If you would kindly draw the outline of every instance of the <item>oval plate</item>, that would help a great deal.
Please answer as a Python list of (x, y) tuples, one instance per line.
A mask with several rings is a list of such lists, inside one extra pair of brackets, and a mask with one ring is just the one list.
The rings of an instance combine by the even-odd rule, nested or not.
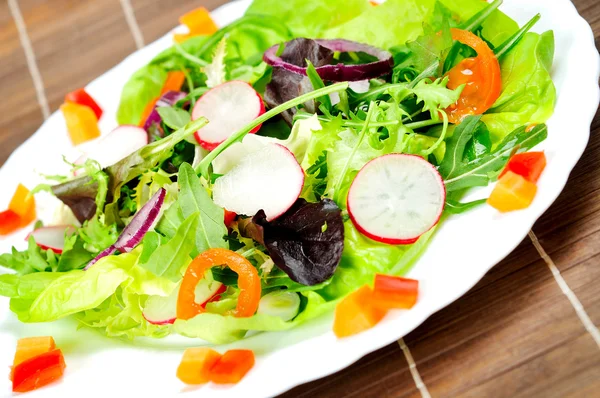
[[(566, 0), (529, 0), (506, 0), (502, 10), (522, 24), (539, 11), (543, 17), (534, 30), (539, 32), (551, 29), (555, 30), (556, 54), (552, 75), (559, 95), (555, 113), (548, 123), (550, 137), (539, 147), (547, 153), (548, 165), (539, 183), (539, 190), (533, 205), (526, 210), (503, 215), (486, 206), (448, 220), (440, 227), (427, 251), (408, 275), (420, 280), (422, 286), (419, 301), (412, 310), (392, 313), (374, 328), (356, 336), (339, 340), (331, 332), (332, 314), (287, 332), (257, 334), (231, 345), (218, 347), (221, 351), (233, 347), (253, 348), (257, 355), (257, 365), (240, 383), (232, 387), (204, 386), (201, 393), (219, 397), (272, 396), (298, 385), (333, 373), (351, 364), (363, 356), (397, 340), (416, 328), (434, 313), (459, 298), (478, 282), (484, 274), (511, 252), (526, 235), (534, 223), (561, 193), (572, 169), (584, 151), (589, 137), (591, 122), (599, 102), (598, 78), (600, 73), (600, 63), (591, 28), (578, 14), (572, 3)], [(195, 343), (191, 340), (171, 339), (164, 341), (139, 340), (132, 344), (109, 339), (87, 329), (75, 331), (77, 324), (70, 319), (48, 324), (20, 324), (10, 312), (7, 299), (0, 299), (0, 368), (6, 369), (11, 363), (17, 339), (26, 336), (53, 335), (65, 353), (68, 366), (64, 381), (35, 392), (32, 396), (76, 397), (81, 394), (131, 396), (168, 396), (195, 389), (184, 387), (175, 377), (175, 370), (181, 357), (181, 347)], [(35, 170), (50, 174), (67, 172), (58, 155), (70, 147), (62, 115), (55, 112), (28, 141), (14, 152), (0, 171), (0, 180), (5, 188), (0, 194), (1, 208), (8, 202), (14, 186), (20, 181), (31, 187), (41, 181)], [(115, 116), (121, 89), (133, 72), (151, 60), (153, 56), (170, 45), (172, 37), (168, 35), (127, 57), (124, 61), (88, 85), (87, 89), (105, 110), (100, 128), (106, 133), (116, 126)], [(224, 25), (240, 17), (250, 1), (228, 3), (212, 13), (218, 24)], [(23, 247), (26, 230), (0, 241), (0, 252), (7, 252), (12, 245)], [(56, 203), (48, 196), (39, 199), (39, 213), (48, 219), (47, 211)], [(0, 395), (9, 394), (10, 382), (3, 375), (0, 379)], [(490, 187), (471, 193), (475, 197), (485, 197)], [(78, 156), (73, 148), (67, 155), (72, 160)]]

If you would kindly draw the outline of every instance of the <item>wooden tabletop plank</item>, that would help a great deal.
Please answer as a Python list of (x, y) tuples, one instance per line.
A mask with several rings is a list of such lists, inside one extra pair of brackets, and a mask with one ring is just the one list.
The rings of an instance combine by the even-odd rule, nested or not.
[(19, 3), (36, 56), (51, 111), (55, 111), (62, 104), (66, 93), (83, 86), (115, 65), (136, 49), (131, 33), (126, 22), (119, 0), (104, 0), (100, 1), (86, 0), (73, 1), (69, 0), (20, 0)]
[[(431, 396), (597, 396), (600, 385), (600, 351), (531, 242), (526, 238), (516, 250), (487, 274), (467, 295), (433, 316), (404, 339)], [(19, 0), (52, 111), (59, 106), (66, 92), (84, 85), (110, 68), (135, 49), (135, 44), (119, 0)], [(533, 228), (542, 246), (550, 256), (594, 323), (600, 325), (600, 172), (600, 116), (596, 116), (588, 149), (574, 171), (566, 188), (557, 201)], [(42, 117), (16, 27), (5, 2), (0, 2), (0, 97), (11, 99), (0, 118), (0, 165), (16, 146), (37, 129)], [(350, 367), (329, 377), (298, 387), (283, 395), (287, 397), (310, 396), (337, 397), (343, 396), (420, 397), (404, 355), (396, 342), (365, 357)], [(136, 20), (147, 44), (174, 28), (180, 15), (200, 5), (212, 9), (225, 0), (182, 0), (174, 3), (157, 0), (130, 0)], [(597, 45), (600, 41), (600, 4), (595, 0), (575, 0), (578, 10), (593, 24)]]
[(35, 89), (27, 66), (27, 62), (21, 44), (17, 28), (6, 1), (2, 1), (0, 5), (0, 96), (2, 100), (2, 115), (0, 119), (0, 165), (4, 163), (13, 150), (38, 129), (43, 120), (42, 113), (36, 99)]

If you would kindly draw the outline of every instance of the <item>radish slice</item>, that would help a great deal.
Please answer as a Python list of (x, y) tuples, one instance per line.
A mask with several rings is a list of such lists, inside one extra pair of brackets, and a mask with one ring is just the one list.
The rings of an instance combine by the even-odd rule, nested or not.
[(292, 206), (301, 193), (304, 182), (304, 172), (292, 153), (282, 145), (270, 143), (258, 150), (247, 155), (228, 173), (216, 181), (213, 190), (213, 198), (216, 204), (232, 212), (249, 216), (254, 216), (259, 210), (263, 209), (269, 222), (284, 213)]
[[(215, 148), (232, 134), (252, 121), (265, 112), (264, 104), (261, 97), (248, 83), (240, 81), (229, 81), (215, 87), (204, 94), (196, 103), (192, 112), (192, 121), (204, 117), (210, 122), (195, 133), (196, 140), (204, 149), (211, 150)], [(249, 133), (254, 133), (260, 129), (259, 125)]]
[[(176, 321), (178, 296), (179, 296), (180, 285), (178, 285), (170, 295), (166, 297), (160, 296), (150, 296), (146, 302), (145, 306), (142, 313), (144, 317), (149, 323), (157, 325), (163, 325), (172, 324)], [(195, 291), (196, 302), (201, 303), (205, 305), (218, 294), (225, 292), (222, 283), (215, 281), (210, 278), (204, 278), (198, 284)]]
[[(113, 130), (113, 131), (91, 146), (89, 151), (78, 158), (73, 164), (79, 165), (84, 164), (88, 159), (92, 159), (98, 162), (102, 168), (110, 166), (128, 156), (132, 153), (148, 144), (148, 135), (146, 131), (140, 127), (131, 125), (122, 125)], [(81, 169), (74, 171), (75, 176), (81, 175), (85, 171)]]
[(379, 157), (366, 164), (357, 175), (350, 188), (347, 202), (350, 217), (358, 230), (371, 239), (388, 244), (409, 244), (414, 242), (438, 222), (445, 203), (445, 189), (442, 178), (433, 165), (419, 156), (403, 154), (392, 154)]
[(44, 250), (51, 250), (58, 255), (63, 253), (65, 241), (65, 235), (67, 232), (71, 234), (75, 232), (75, 227), (68, 225), (61, 225), (63, 226), (42, 227), (33, 231), (28, 235), (27, 240), (31, 235), (39, 247)]

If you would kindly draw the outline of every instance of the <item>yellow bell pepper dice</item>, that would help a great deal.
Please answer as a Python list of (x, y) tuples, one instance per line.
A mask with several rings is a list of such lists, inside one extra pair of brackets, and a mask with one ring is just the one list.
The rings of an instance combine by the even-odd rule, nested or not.
[(532, 202), (536, 194), (537, 190), (536, 184), (529, 181), (522, 176), (509, 171), (502, 176), (493, 190), (487, 201), (488, 204), (501, 212), (506, 212), (528, 208)]
[(68, 132), (73, 145), (77, 145), (96, 138), (100, 136), (100, 132), (97, 118), (94, 112), (90, 107), (74, 103), (65, 103), (60, 107), (65, 118)]

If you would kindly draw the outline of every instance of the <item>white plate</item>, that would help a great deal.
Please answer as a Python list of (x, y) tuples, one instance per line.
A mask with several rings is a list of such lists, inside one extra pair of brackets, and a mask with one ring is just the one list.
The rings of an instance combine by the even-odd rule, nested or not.
[[(460, 297), (479, 281), (484, 274), (513, 250), (526, 235), (534, 223), (559, 195), (572, 169), (584, 151), (589, 137), (590, 125), (599, 103), (598, 81), (600, 64), (591, 29), (568, 0), (506, 0), (502, 9), (521, 24), (540, 11), (543, 19), (536, 26), (536, 31), (555, 30), (556, 54), (552, 74), (558, 93), (556, 112), (549, 122), (549, 138), (539, 147), (547, 153), (548, 165), (539, 183), (539, 190), (533, 205), (528, 210), (501, 215), (489, 207), (483, 207), (461, 216), (454, 217), (442, 225), (425, 254), (408, 275), (420, 280), (422, 288), (418, 304), (410, 311), (390, 313), (377, 327), (359, 335), (338, 341), (331, 331), (331, 314), (297, 329), (280, 333), (263, 333), (218, 349), (223, 350), (233, 346), (254, 349), (257, 355), (257, 364), (243, 381), (232, 387), (203, 386), (202, 395), (225, 397), (273, 396), (298, 385), (333, 373), (349, 365), (365, 355), (398, 339), (413, 330), (434, 313)], [(171, 396), (178, 392), (188, 391), (175, 377), (174, 373), (181, 356), (181, 347), (166, 348), (162, 345), (144, 341), (133, 345), (109, 339), (89, 330), (76, 331), (74, 321), (66, 320), (50, 324), (21, 325), (8, 310), (8, 299), (0, 301), (0, 370), (10, 366), (17, 338), (52, 334), (65, 353), (68, 366), (66, 376), (62, 382), (28, 395), (32, 397), (43, 396), (75, 397), (80, 395), (155, 396)], [(0, 171), (3, 189), (0, 193), (0, 208), (4, 208), (18, 181), (32, 187), (40, 180), (31, 169), (49, 174), (65, 170), (57, 156), (70, 146), (61, 113), (54, 113), (31, 138), (15, 151)], [(115, 115), (121, 88), (133, 72), (172, 42), (169, 34), (128, 57), (120, 64), (89, 84), (87, 89), (106, 111), (100, 127), (106, 133), (116, 126)], [(228, 3), (214, 12), (213, 16), (220, 25), (227, 24), (242, 15), (250, 1)], [(0, 252), (6, 252), (14, 243), (23, 246), (24, 231), (0, 242)], [(6, 376), (0, 374), (0, 396), (9, 396), (10, 384)], [(51, 199), (41, 201), (41, 206), (51, 206)], [(483, 190), (474, 194), (484, 196)]]

